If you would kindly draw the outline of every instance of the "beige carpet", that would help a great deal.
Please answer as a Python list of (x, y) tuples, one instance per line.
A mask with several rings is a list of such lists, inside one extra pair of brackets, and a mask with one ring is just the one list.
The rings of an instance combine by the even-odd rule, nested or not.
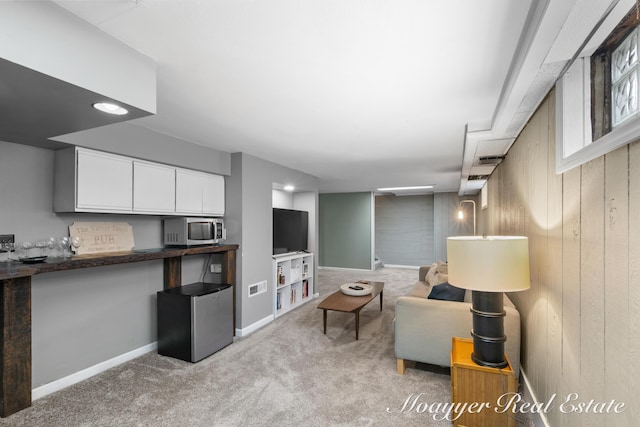
[[(0, 420), (0, 426), (294, 426), (389, 426), (393, 425), (450, 426), (450, 421), (436, 421), (429, 412), (399, 411), (409, 396), (423, 393), (418, 402), (448, 402), (451, 398), (449, 369), (421, 365), (401, 376), (396, 373), (392, 325), (395, 299), (406, 292), (416, 279), (418, 271), (384, 268), (372, 273), (320, 271), (318, 279), (320, 297), (278, 319), (247, 337), (235, 339), (233, 344), (204, 360), (194, 364), (150, 353), (68, 388), (35, 401), (32, 407)], [(380, 313), (378, 299), (373, 301), (362, 310), (360, 340), (355, 342), (353, 314), (329, 312), (327, 336), (322, 332), (322, 311), (316, 308), (319, 302), (342, 283), (358, 279), (373, 279), (385, 282), (384, 309)], [(518, 425), (530, 425), (530, 419), (518, 420)]]

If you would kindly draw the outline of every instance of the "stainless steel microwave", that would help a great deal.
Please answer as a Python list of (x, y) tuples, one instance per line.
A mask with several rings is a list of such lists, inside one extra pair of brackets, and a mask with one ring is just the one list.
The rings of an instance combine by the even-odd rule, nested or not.
[(164, 246), (177, 246), (210, 245), (223, 243), (226, 239), (226, 230), (224, 226), (224, 222), (222, 218), (177, 217), (164, 219)]

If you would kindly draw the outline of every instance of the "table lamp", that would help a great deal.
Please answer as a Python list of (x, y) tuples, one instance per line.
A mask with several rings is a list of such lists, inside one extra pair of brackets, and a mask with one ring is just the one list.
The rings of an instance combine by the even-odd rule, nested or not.
[(503, 292), (510, 292), (526, 290), (530, 287), (528, 237), (512, 236), (461, 236), (447, 238), (448, 278), (450, 284), (462, 288), (472, 290), (472, 298), (473, 328), (471, 332), (473, 339), (473, 347), (472, 360), (479, 365), (503, 369), (508, 364), (504, 356), (504, 344), (506, 340), (504, 333), (504, 319)]

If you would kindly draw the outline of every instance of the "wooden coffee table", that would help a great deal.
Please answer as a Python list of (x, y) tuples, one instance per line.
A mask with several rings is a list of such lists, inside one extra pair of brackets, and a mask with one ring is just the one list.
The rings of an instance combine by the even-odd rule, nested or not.
[(330, 295), (319, 304), (318, 309), (323, 309), (323, 323), (324, 333), (326, 336), (327, 322), (327, 311), (329, 310), (350, 313), (355, 313), (356, 326), (355, 324), (356, 341), (359, 339), (359, 314), (361, 309), (378, 295), (380, 295), (380, 311), (382, 311), (383, 303), (383, 294), (384, 282), (361, 281), (358, 283), (370, 284), (373, 288), (372, 293), (364, 296), (350, 296), (343, 293), (339, 290)]

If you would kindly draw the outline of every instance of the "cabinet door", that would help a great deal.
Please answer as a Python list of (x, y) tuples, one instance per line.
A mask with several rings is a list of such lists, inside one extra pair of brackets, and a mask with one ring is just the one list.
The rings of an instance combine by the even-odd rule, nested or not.
[(183, 213), (202, 214), (203, 210), (202, 198), (203, 190), (203, 180), (200, 173), (182, 169), (176, 169), (176, 213)]
[(109, 211), (132, 211), (132, 194), (133, 188), (132, 159), (100, 152), (77, 150), (77, 172), (76, 181), (77, 185), (76, 204), (78, 209)]
[(182, 169), (176, 169), (176, 213), (204, 214), (220, 216), (224, 215), (225, 204), (224, 200), (224, 177), (217, 175)]
[(225, 188), (224, 177), (217, 175), (207, 174), (203, 176), (204, 180), (203, 185), (203, 213), (211, 215), (223, 216), (225, 211)]
[(134, 161), (133, 166), (134, 175), (133, 206), (133, 210), (138, 212), (165, 213), (173, 213), (175, 210), (175, 168), (163, 165)]

